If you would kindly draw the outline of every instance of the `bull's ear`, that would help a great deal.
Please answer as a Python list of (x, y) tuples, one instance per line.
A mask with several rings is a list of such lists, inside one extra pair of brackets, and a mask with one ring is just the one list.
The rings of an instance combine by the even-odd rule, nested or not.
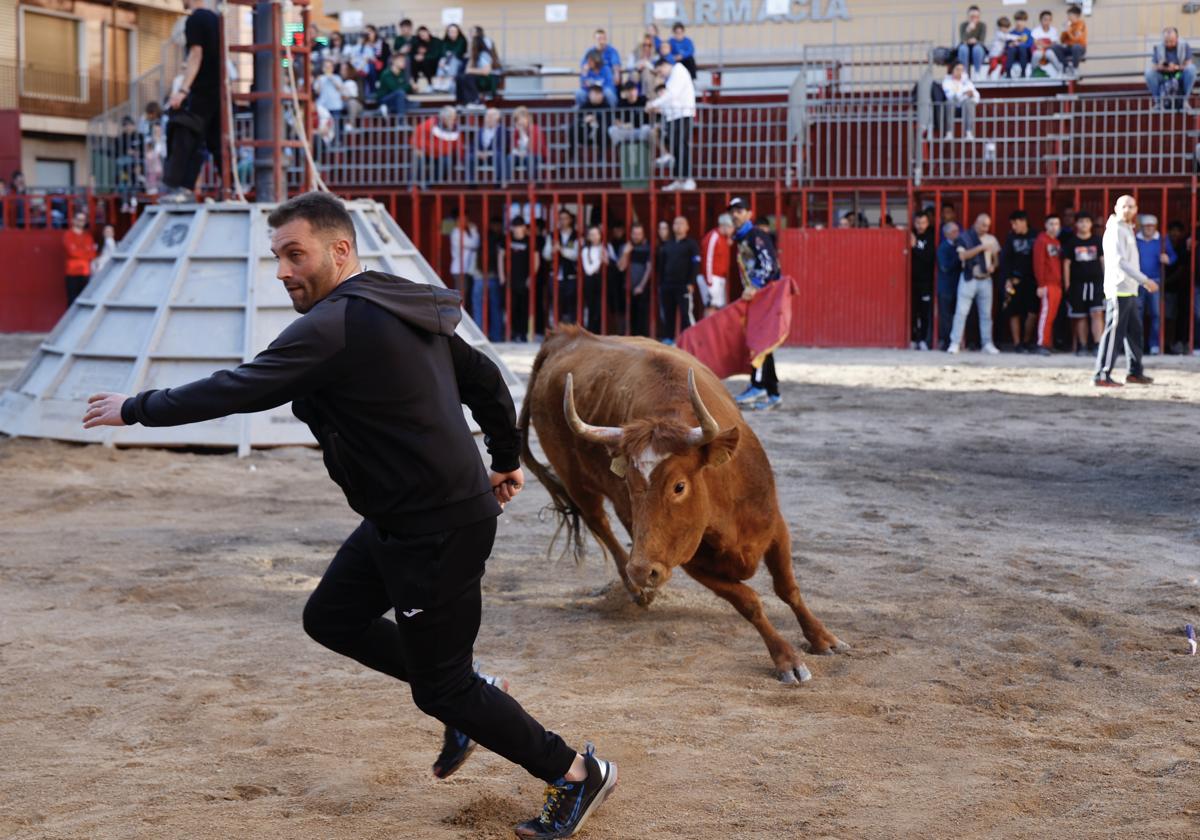
[(701, 448), (704, 467), (718, 467), (728, 462), (733, 458), (740, 439), (740, 430), (736, 426), (719, 434), (712, 441)]
[(624, 478), (626, 475), (628, 467), (628, 461), (626, 457), (622, 455), (618, 455), (612, 459), (610, 466), (610, 471), (619, 477)]

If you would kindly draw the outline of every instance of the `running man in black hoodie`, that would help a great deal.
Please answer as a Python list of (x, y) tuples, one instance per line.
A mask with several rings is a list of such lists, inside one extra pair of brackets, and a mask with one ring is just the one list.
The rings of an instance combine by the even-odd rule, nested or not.
[[(534, 720), (512, 697), (474, 672), (472, 650), (481, 620), (481, 581), (496, 532), (496, 517), (523, 486), (514, 406), (496, 364), (454, 334), (461, 315), (458, 293), (360, 268), (353, 222), (340, 201), (328, 194), (306, 193), (279, 206), (269, 217), (279, 276), (300, 316), (251, 362), (180, 387), (146, 391), (134, 396), (106, 393), (90, 396), (84, 427), (132, 425), (169, 426), (264, 410), (292, 401), (294, 414), (310, 427), (322, 450), (326, 469), (364, 521), (341, 547), (304, 609), (304, 628), (316, 641), (371, 668), (409, 683), (417, 707), (446, 724), (446, 743), (433, 771), (442, 778), (457, 770), (477, 742), (549, 783), (541, 815), (516, 827), (520, 837), (570, 837), (612, 790), (617, 776), (616, 764), (577, 752)], [(471, 409), (493, 461), (488, 477), (462, 412), (463, 403)]]

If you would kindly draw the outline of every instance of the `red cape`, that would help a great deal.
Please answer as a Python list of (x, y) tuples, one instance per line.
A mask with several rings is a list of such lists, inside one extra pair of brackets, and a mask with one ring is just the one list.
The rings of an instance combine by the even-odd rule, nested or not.
[(792, 311), (792, 296), (795, 291), (794, 279), (785, 276), (779, 281), (770, 283), (749, 302), (740, 299), (682, 332), (677, 341), (678, 347), (692, 354), (721, 378), (747, 373), (761, 366), (766, 356), (784, 343), (791, 329)]

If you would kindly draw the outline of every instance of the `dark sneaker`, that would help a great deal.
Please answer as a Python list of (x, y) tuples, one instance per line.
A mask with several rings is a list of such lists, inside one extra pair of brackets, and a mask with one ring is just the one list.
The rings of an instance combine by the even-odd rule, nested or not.
[(1038, 346), (1035, 352), (1041, 356), (1051, 356), (1052, 352), (1049, 348), (1042, 346)]
[[(466, 761), (477, 747), (477, 743), (469, 738), (466, 734), (448, 725), (444, 732), (444, 740), (442, 749), (431, 770), (436, 778), (445, 779), (454, 774)], [(480, 678), (508, 694), (509, 684), (507, 680), (480, 673)]]
[(545, 793), (545, 801), (540, 815), (515, 827), (517, 837), (544, 838), (567, 838), (576, 834), (597, 807), (605, 801), (617, 784), (618, 773), (616, 763), (597, 759), (594, 755), (594, 746), (589, 743), (584, 756), (588, 777), (582, 782), (567, 782), (565, 778), (547, 786)]
[(1125, 380), (1125, 384), (1135, 384), (1148, 385), (1153, 384), (1154, 380), (1151, 376), (1137, 374), (1129, 374)]
[(1110, 377), (1097, 377), (1093, 380), (1095, 387), (1114, 388), (1122, 387), (1122, 383), (1118, 383)]

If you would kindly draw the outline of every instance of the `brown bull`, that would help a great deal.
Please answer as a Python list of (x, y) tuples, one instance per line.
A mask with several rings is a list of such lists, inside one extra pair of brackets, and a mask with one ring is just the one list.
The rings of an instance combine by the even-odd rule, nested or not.
[[(794, 578), (789, 531), (779, 508), (772, 472), (764, 450), (720, 380), (692, 356), (647, 339), (596, 336), (576, 327), (564, 327), (547, 338), (534, 362), (521, 417), (524, 462), (549, 491), (559, 512), (577, 514), (614, 558), (620, 578), (639, 603), (648, 604), (677, 566), (732, 604), (762, 635), (782, 682), (804, 681), (812, 676), (795, 650), (772, 626), (755, 591), (746, 584), (764, 558), (778, 596), (791, 607), (814, 654), (826, 654), (846, 647), (807, 608)], [(613, 532), (603, 507), (607, 497), (633, 541), (629, 554)], [(531, 422), (553, 473), (533, 457), (528, 442)]]

